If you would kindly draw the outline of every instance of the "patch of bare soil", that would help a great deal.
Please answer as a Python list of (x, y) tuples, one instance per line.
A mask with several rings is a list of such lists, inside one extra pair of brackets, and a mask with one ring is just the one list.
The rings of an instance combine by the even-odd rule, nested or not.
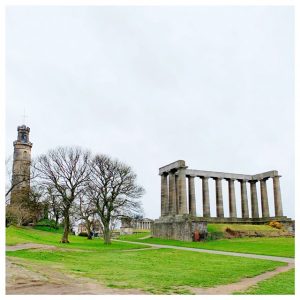
[(57, 247), (49, 245), (39, 244), (29, 243), (25, 243), (23, 244), (19, 244), (12, 246), (6, 246), (6, 251), (13, 251), (29, 249), (39, 249), (52, 250), (57, 249)]
[(82, 252), (94, 252), (91, 250), (78, 249), (70, 248), (72, 249), (64, 248), (59, 248), (55, 246), (42, 244), (28, 243), (22, 243), (24, 244), (19, 244), (12, 246), (6, 246), (6, 251), (14, 251), (30, 249), (34, 251), (37, 250), (37, 251), (42, 250), (56, 250), (63, 251)]
[(18, 258), (12, 257), (6, 257), (6, 294), (10, 295), (79, 295), (83, 294), (85, 295), (89, 294), (94, 295), (105, 295), (146, 294), (145, 292), (135, 289), (125, 289), (109, 288), (92, 279), (75, 277), (61, 272), (51, 267), (46, 268), (41, 265)]
[(285, 272), (295, 267), (295, 263), (288, 263), (288, 265), (276, 268), (275, 270), (267, 272), (251, 278), (245, 278), (238, 282), (226, 285), (221, 285), (216, 287), (208, 288), (191, 288), (190, 290), (194, 293), (198, 295), (229, 295), (234, 293), (235, 292), (241, 292), (246, 290), (250, 287), (254, 285), (263, 280), (268, 279), (282, 272)]

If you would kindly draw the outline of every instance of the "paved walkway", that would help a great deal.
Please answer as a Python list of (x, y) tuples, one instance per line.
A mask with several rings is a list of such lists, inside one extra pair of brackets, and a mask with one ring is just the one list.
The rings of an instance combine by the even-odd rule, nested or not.
[(196, 248), (182, 247), (169, 245), (155, 244), (146, 243), (140, 242), (127, 241), (119, 240), (114, 240), (116, 241), (128, 243), (135, 244), (143, 245), (158, 248), (165, 248), (189, 251), (207, 253), (214, 254), (231, 256), (244, 257), (257, 259), (261, 259), (268, 260), (284, 262), (294, 264), (296, 259), (292, 258), (274, 256), (262, 255), (255, 254), (241, 253), (224, 251), (214, 250)]

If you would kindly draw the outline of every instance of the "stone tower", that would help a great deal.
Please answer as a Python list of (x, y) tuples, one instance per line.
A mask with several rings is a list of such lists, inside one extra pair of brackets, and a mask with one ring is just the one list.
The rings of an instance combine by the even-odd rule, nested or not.
[(13, 188), (11, 194), (11, 205), (17, 201), (28, 197), (29, 193), (30, 185), (30, 175), (31, 153), (32, 144), (29, 140), (29, 136), (30, 128), (25, 125), (22, 125), (17, 128), (18, 133), (17, 140), (13, 142), (14, 148), (13, 164), (12, 175), (12, 184)]

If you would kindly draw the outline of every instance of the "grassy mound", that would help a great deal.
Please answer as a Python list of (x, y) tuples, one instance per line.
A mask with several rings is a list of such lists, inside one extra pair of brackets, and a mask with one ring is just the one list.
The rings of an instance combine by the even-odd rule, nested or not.
[(229, 228), (234, 231), (243, 231), (245, 232), (250, 231), (269, 232), (277, 232), (281, 230), (272, 227), (268, 225), (262, 225), (242, 224), (229, 224), (209, 223), (208, 226), (208, 232), (212, 232), (210, 233), (217, 232), (225, 232), (227, 228)]
[(101, 239), (97, 239), (89, 240), (85, 237), (76, 236), (72, 235), (69, 236), (70, 244), (64, 244), (60, 243), (61, 237), (61, 233), (57, 232), (52, 232), (37, 230), (33, 228), (27, 227), (19, 227), (11, 226), (6, 229), (6, 245), (13, 245), (25, 243), (32, 243), (52, 245), (62, 248), (75, 249), (89, 250), (93, 250), (97, 251), (103, 249), (130, 249), (145, 248), (145, 246), (136, 245), (130, 244), (126, 244), (119, 242), (115, 241), (110, 245), (104, 245), (103, 240)]
[(183, 247), (197, 248), (215, 250), (255, 254), (276, 256), (289, 257), (295, 257), (295, 239), (292, 237), (246, 237), (242, 238), (226, 239), (210, 240), (203, 242), (187, 242), (174, 240), (170, 240), (157, 238), (147, 237), (151, 232), (139, 233), (141, 234), (128, 235), (120, 236), (120, 240), (125, 240), (132, 241), (155, 244), (171, 245)]

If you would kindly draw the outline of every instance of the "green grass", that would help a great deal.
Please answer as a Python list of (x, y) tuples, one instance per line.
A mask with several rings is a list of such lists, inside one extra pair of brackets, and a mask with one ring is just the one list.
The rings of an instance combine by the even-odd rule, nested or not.
[(110, 245), (104, 245), (103, 240), (98, 238), (97, 239), (89, 240), (85, 237), (81, 237), (72, 235), (69, 236), (70, 244), (64, 244), (60, 243), (61, 237), (61, 233), (44, 231), (26, 227), (17, 227), (11, 226), (6, 229), (6, 245), (14, 245), (24, 243), (34, 243), (52, 245), (63, 248), (74, 249), (90, 250), (117, 249), (128, 249), (145, 248), (145, 246), (139, 245), (127, 244), (115, 241)]
[(146, 237), (151, 236), (151, 233), (148, 229), (148, 231), (131, 234), (125, 235), (120, 235), (118, 239), (122, 240), (133, 241), (138, 241), (143, 242), (143, 238)]
[(44, 231), (58, 233), (62, 234), (64, 230), (64, 228), (60, 227), (59, 228), (55, 228), (47, 226), (39, 225), (37, 225), (33, 227), (34, 229)]
[(238, 294), (261, 295), (294, 295), (295, 293), (295, 269), (293, 269), (286, 272), (278, 274), (271, 278), (260, 282), (254, 286), (249, 288), (249, 289), (241, 293), (235, 293)]
[(124, 240), (155, 244), (171, 245), (183, 247), (199, 248), (203, 249), (218, 250), (225, 251), (246, 253), (266, 255), (288, 257), (294, 257), (295, 253), (295, 243), (294, 238), (290, 237), (273, 237), (275, 238), (267, 237), (245, 238), (223, 239), (215, 240), (211, 240), (203, 242), (187, 242), (174, 240), (170, 240), (157, 238), (152, 238), (140, 239), (141, 237), (149, 235), (145, 233), (146, 234), (120, 236), (120, 239)]
[[(166, 294), (175, 293), (182, 294), (191, 293), (187, 287), (211, 287), (236, 282), (246, 277), (252, 277), (286, 264), (281, 262), (245, 258), (184, 251), (172, 249), (162, 249), (139, 251), (127, 251), (146, 247), (141, 245), (135, 245), (115, 241), (110, 245), (104, 245), (101, 239), (89, 240), (83, 237), (70, 236), (70, 244), (59, 244), (61, 234), (37, 230), (30, 228), (11, 227), (6, 229), (6, 241), (9, 246), (21, 243), (37, 243), (58, 246), (53, 250), (45, 250), (39, 249), (10, 251), (5, 254), (11, 257), (16, 257), (42, 266), (41, 268), (49, 266), (60, 271), (83, 277), (93, 278), (110, 287), (125, 288), (135, 288), (155, 294)], [(146, 232), (137, 234), (135, 238), (150, 234)], [(122, 236), (122, 239), (133, 237), (127, 236)], [(87, 253), (81, 250), (90, 250)], [(66, 247), (70, 251), (64, 251)]]
[(230, 228), (231, 230), (238, 231), (253, 231), (262, 232), (260, 231), (276, 232), (281, 231), (268, 225), (262, 225), (242, 224), (226, 224), (210, 223), (206, 226), (208, 227), (208, 232), (214, 233), (215, 232), (225, 232), (226, 228)]
[(22, 250), (11, 252), (7, 252), (7, 256), (12, 256), (29, 260), (51, 267), (55, 266), (65, 272), (70, 272), (79, 276), (83, 276), (96, 279), (110, 287), (127, 288), (136, 288), (156, 294), (161, 294), (178, 293), (183, 294), (188, 293), (187, 287), (210, 287), (223, 284), (227, 284), (238, 281), (245, 277), (252, 277), (272, 269), (285, 263), (236, 257), (226, 257), (217, 255), (168, 249), (158, 249), (157, 250), (126, 252), (121, 250), (117, 251), (80, 252), (76, 251), (52, 251)]

